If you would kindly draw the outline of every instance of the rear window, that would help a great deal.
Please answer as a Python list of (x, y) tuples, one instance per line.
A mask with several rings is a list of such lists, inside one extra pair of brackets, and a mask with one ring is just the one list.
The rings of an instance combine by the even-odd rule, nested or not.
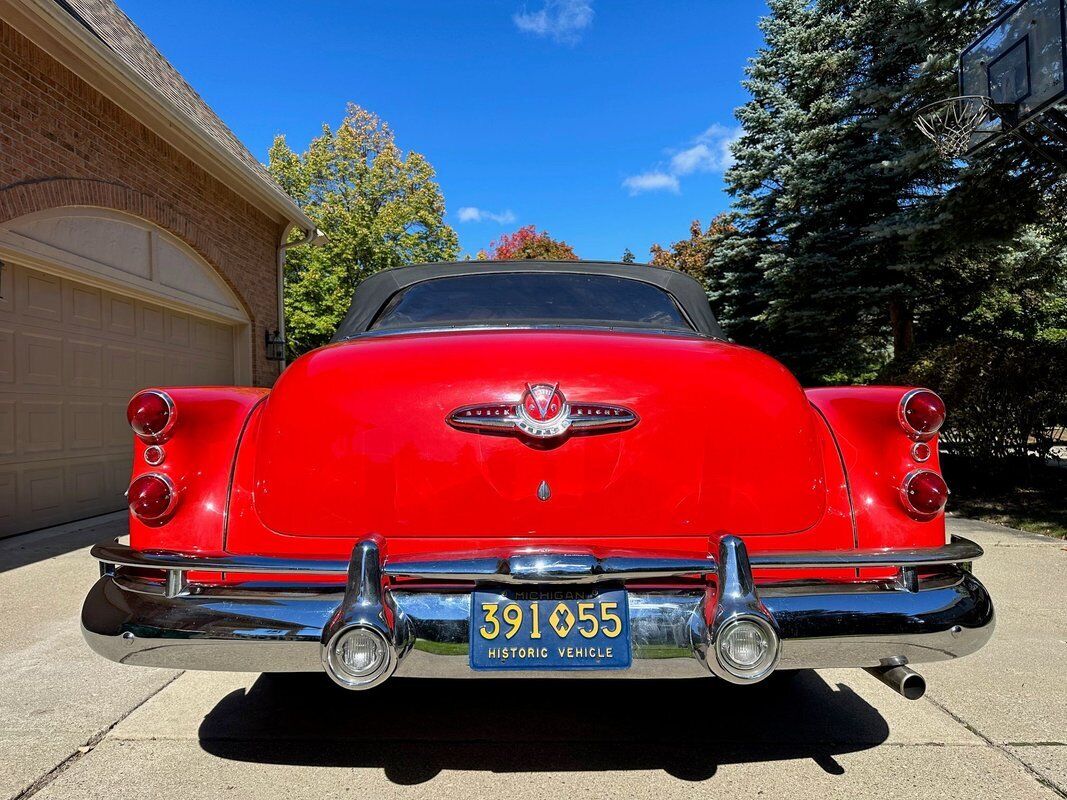
[(391, 298), (370, 327), (375, 330), (434, 327), (515, 325), (614, 326), (693, 331), (671, 295), (657, 287), (640, 281), (612, 276), (569, 273), (488, 273), (438, 278), (411, 285)]

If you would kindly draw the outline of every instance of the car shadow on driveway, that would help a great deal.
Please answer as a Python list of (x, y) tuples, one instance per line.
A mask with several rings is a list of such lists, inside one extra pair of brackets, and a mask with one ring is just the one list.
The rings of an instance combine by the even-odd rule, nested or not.
[(347, 692), (322, 675), (262, 675), (249, 689), (229, 693), (206, 715), (198, 731), (202, 749), (225, 759), (274, 764), (381, 768), (395, 784), (415, 784), (431, 780), (442, 770), (483, 770), (502, 773), (578, 771), (663, 770), (680, 779), (699, 781), (713, 777), (720, 764), (810, 758), (831, 774), (844, 774), (834, 756), (872, 748), (888, 739), (889, 727), (879, 712), (845, 685), (831, 686), (813, 671), (775, 675), (758, 686), (735, 687), (713, 679), (636, 681), (616, 680), (427, 680), (395, 679), (370, 692)]

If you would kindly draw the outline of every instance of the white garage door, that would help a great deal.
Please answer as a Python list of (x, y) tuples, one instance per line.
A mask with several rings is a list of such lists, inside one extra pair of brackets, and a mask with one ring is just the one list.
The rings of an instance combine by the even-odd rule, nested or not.
[(132, 435), (125, 419), (125, 407), (133, 393), (146, 386), (195, 384), (226, 385), (240, 381), (235, 371), (235, 336), (244, 328), (159, 302), (141, 299), (76, 279), (7, 261), (0, 272), (0, 537), (122, 508), (131, 468)]

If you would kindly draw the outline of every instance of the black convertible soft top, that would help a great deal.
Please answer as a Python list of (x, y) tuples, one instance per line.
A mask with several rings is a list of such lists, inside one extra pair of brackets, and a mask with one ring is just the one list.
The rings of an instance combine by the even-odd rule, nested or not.
[(475, 261), (421, 264), (384, 270), (369, 277), (357, 287), (349, 310), (334, 336), (332, 341), (340, 341), (368, 331), (384, 307), (396, 294), (413, 285), (440, 278), (468, 275), (512, 273), (543, 273), (601, 275), (637, 281), (657, 287), (672, 297), (699, 334), (722, 339), (723, 334), (711, 310), (704, 289), (696, 280), (678, 271), (640, 264), (588, 261), (548, 261), (522, 260), (518, 261)]

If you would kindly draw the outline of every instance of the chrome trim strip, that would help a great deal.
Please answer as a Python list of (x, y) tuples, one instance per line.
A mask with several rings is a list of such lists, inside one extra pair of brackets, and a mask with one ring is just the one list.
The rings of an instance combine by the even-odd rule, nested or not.
[[(613, 580), (633, 580), (715, 574), (717, 569), (716, 559), (622, 556), (599, 558), (586, 554), (514, 554), (508, 557), (481, 557), (459, 554), (443, 554), (432, 560), (388, 561), (385, 566), (385, 573), (392, 577), (410, 577), (431, 580), (512, 583), (538, 583), (558, 581), (578, 583), (594, 583)], [(978, 559), (984, 552), (979, 545), (961, 537), (953, 537), (949, 544), (931, 548), (876, 549), (758, 553), (748, 555), (752, 569), (854, 568), (867, 567), (921, 567), (946, 565)]]
[(128, 546), (115, 543), (104, 543), (93, 546), (91, 555), (102, 562), (118, 566), (186, 571), (285, 574), (348, 575), (348, 560), (299, 559), (253, 556), (215, 556), (203, 557), (158, 551), (138, 551)]
[(612, 557), (600, 558), (587, 554), (528, 553), (502, 557), (450, 558), (446, 555), (431, 561), (386, 562), (385, 573), (391, 577), (409, 577), (430, 580), (509, 584), (532, 584), (555, 583), (581, 584), (713, 574), (717, 571), (714, 559), (702, 559), (631, 557)]
[[(381, 338), (404, 335), (481, 332), (518, 331), (584, 331), (632, 334), (650, 334), (662, 336), (705, 339), (712, 341), (724, 341), (724, 337), (702, 333), (696, 330), (619, 325), (583, 325), (571, 323), (545, 324), (511, 324), (497, 322), (493, 323), (458, 325), (444, 325), (420, 327), (383, 329), (372, 329), (343, 337), (337, 341), (343, 342), (355, 340)], [(683, 312), (689, 323), (688, 315)]]
[(781, 552), (749, 555), (753, 569), (766, 568), (903, 567), (921, 567), (953, 564), (979, 559), (985, 551), (976, 543), (963, 537), (953, 536), (948, 544), (930, 548), (868, 549), (837, 551)]
[[(481, 556), (477, 554), (442, 554), (431, 560), (406, 560), (386, 561), (382, 569), (386, 576), (458, 582), (486, 582), (507, 584), (563, 582), (568, 583), (591, 583), (717, 574), (716, 558), (679, 558), (630, 555), (599, 558), (589, 554), (523, 552), (507, 556)], [(238, 573), (348, 575), (349, 562), (345, 560), (284, 558), (242, 555), (201, 557), (156, 551), (140, 551), (114, 542), (93, 546), (92, 556), (102, 562), (119, 566), (168, 570)], [(919, 548), (757, 553), (748, 556), (752, 569), (794, 569), (888, 567), (908, 568), (938, 566), (972, 561), (984, 555), (982, 548), (970, 540), (954, 536), (949, 543), (940, 547)]]

